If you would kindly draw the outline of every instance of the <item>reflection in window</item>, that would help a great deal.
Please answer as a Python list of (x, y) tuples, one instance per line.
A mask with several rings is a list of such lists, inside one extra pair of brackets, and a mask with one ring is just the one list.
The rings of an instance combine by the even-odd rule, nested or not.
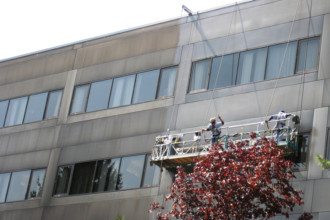
[(6, 119), (5, 126), (10, 126), (20, 124), (22, 124), (26, 107), (27, 101), (27, 96), (18, 98), (14, 99), (11, 99), (9, 103), (9, 107)]
[(151, 155), (147, 155), (147, 158), (145, 167), (145, 171), (143, 181), (143, 187), (148, 186), (156, 185), (159, 184), (160, 170), (160, 168), (154, 164), (150, 164), (150, 161)]
[(42, 93), (29, 96), (26, 112), (24, 120), (24, 123), (39, 121), (43, 119), (48, 93), (46, 92), (47, 93)]
[(150, 101), (155, 99), (156, 97), (157, 86), (158, 82), (159, 74), (159, 70), (152, 70), (154, 71), (145, 72), (137, 74), (135, 86), (134, 90), (133, 103), (137, 103)]
[(84, 85), (80, 86), (77, 86), (75, 90), (72, 107), (71, 109), (71, 113), (75, 113), (84, 112), (85, 110), (86, 103), (88, 91), (89, 85)]
[(57, 176), (56, 180), (56, 184), (54, 192), (55, 196), (57, 194), (66, 194), (68, 191), (69, 182), (73, 167), (73, 165), (69, 165), (65, 166), (62, 166), (58, 168)]
[[(119, 170), (120, 158), (116, 158), (118, 159), (112, 159), (102, 160), (97, 162), (97, 167), (95, 176), (94, 181), (93, 192), (97, 192), (110, 191), (116, 190), (117, 181), (118, 177)], [(118, 183), (121, 184), (121, 182), (119, 179)]]
[(10, 184), (6, 201), (8, 202), (15, 201), (24, 200), (26, 197), (27, 190), (29, 182), (30, 175), (31, 171), (29, 170), (25, 171), (15, 172), (13, 172), (11, 178)]
[(70, 194), (76, 194), (87, 193), (91, 192), (92, 189), (93, 177), (96, 162), (94, 160), (93, 162), (89, 162), (81, 163), (75, 165), (74, 168), (70, 190)]
[(288, 160), (289, 159), (295, 163), (295, 167), (306, 167), (306, 165), (308, 153), (310, 138), (310, 133), (299, 133), (301, 134), (298, 134), (297, 142), (298, 140), (297, 149), (295, 153), (288, 156)]
[(49, 118), (56, 117), (58, 114), (60, 103), (62, 95), (62, 90), (56, 90), (58, 91), (53, 91), (49, 93), (49, 95), (47, 107), (45, 118)]
[(0, 104), (0, 128), (4, 126), (4, 123), (7, 111), (8, 106), (8, 102), (10, 101), (6, 100), (5, 101), (1, 101)]
[(10, 173), (2, 173), (4, 174), (0, 174), (0, 203), (1, 203), (5, 202), (8, 186), (10, 178)]
[(139, 155), (137, 156), (123, 157), (122, 160), (120, 168), (120, 175), (122, 179), (122, 184), (117, 186), (117, 189), (126, 189), (139, 188), (141, 183), (142, 174), (145, 156), (143, 155)]
[(161, 74), (159, 86), (158, 94), (157, 98), (158, 97), (172, 96), (174, 91), (175, 79), (176, 77), (177, 67), (171, 67), (169, 68), (163, 69), (161, 70)]
[[(267, 62), (267, 67), (265, 79), (270, 79), (288, 76), (294, 74), (295, 62), (296, 57), (297, 41), (296, 41), (288, 43), (290, 44), (281, 44), (269, 47), (268, 57)], [(281, 68), (281, 72), (280, 74), (280, 70)]]
[(237, 84), (244, 84), (246, 83), (260, 81), (264, 79), (264, 75), (265, 67), (266, 62), (267, 48), (259, 48), (261, 49), (257, 49), (243, 52), (240, 55), (239, 61), (239, 65), (237, 77)]
[[(209, 81), (209, 85), (208, 90), (212, 90), (215, 88), (220, 88), (233, 85), (235, 84), (235, 80), (237, 67), (238, 58), (238, 54), (231, 54), (226, 56), (218, 57), (214, 58), (212, 64), (210, 77)], [(221, 70), (220, 68), (221, 65)]]
[(206, 89), (207, 75), (208, 77), (209, 68), (211, 61), (210, 59), (206, 60), (193, 63), (192, 75), (191, 76), (189, 91), (199, 90), (204, 89)]
[(45, 169), (41, 169), (39, 170), (33, 170), (32, 173), (32, 178), (30, 182), (29, 192), (28, 193), (27, 198), (33, 198), (40, 197), (41, 195), (45, 173)]
[(133, 90), (135, 78), (135, 75), (124, 76), (126, 77), (115, 78), (114, 81), (113, 86), (111, 94), (110, 103), (109, 107), (111, 107), (109, 108), (132, 104), (131, 103), (131, 102)]
[(297, 68), (297, 72), (308, 71), (316, 70), (317, 66), (318, 55), (319, 47), (319, 38), (313, 38), (315, 39), (311, 39), (300, 41), (299, 47), (298, 60)]
[(109, 106), (108, 105), (110, 94), (112, 82), (111, 78), (110, 80), (108, 80), (97, 82), (92, 83), (91, 86), (89, 95), (88, 99), (88, 103), (87, 107), (86, 112), (88, 112), (105, 109)]

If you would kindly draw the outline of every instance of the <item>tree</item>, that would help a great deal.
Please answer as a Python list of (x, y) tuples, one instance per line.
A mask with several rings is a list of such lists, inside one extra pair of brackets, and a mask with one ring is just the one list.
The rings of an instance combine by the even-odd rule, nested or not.
[[(173, 217), (180, 219), (236, 219), (269, 218), (277, 214), (282, 214), (288, 217), (288, 211), (293, 209), (296, 204), (300, 205), (304, 203), (301, 197), (302, 192), (294, 189), (291, 185), (291, 180), (295, 177), (291, 168), (294, 163), (284, 158), (285, 153), (281, 148), (277, 147), (274, 141), (270, 141), (265, 138), (257, 139), (255, 133), (249, 134), (255, 143), (251, 147), (248, 141), (239, 142), (235, 144), (231, 143), (228, 144), (228, 149), (224, 149), (221, 144), (215, 144), (206, 156), (202, 156), (197, 159), (192, 173), (186, 173), (182, 167), (177, 167), (177, 172), (175, 180), (170, 188), (170, 194), (164, 198), (165, 202), (172, 201), (171, 209), (167, 213), (157, 212), (157, 219), (169, 219)], [(152, 203), (149, 212), (165, 209), (158, 203)]]
[(318, 163), (322, 168), (323, 170), (327, 168), (330, 168), (330, 161), (329, 161), (319, 154), (316, 154), (315, 156)]

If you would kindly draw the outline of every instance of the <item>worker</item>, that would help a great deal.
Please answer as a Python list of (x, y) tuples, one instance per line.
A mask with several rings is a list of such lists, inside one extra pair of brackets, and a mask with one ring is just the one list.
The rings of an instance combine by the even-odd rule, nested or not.
[(220, 121), (221, 122), (216, 122), (216, 117), (210, 118), (210, 123), (207, 128), (203, 128), (202, 131), (211, 131), (212, 133), (211, 137), (212, 141), (212, 145), (213, 145), (218, 142), (219, 142), (221, 132), (220, 128), (223, 124), (224, 126), (224, 122), (220, 116), (219, 114), (218, 117)]
[(276, 123), (276, 124), (273, 129), (276, 130), (277, 133), (276, 140), (278, 142), (280, 141), (280, 137), (283, 133), (283, 129), (286, 125), (286, 120), (284, 120), (290, 116), (294, 116), (293, 117), (296, 115), (289, 113), (285, 113), (284, 109), (278, 112), (280, 113), (270, 116), (268, 120), (265, 120), (265, 122), (267, 125), (267, 126), (269, 130), (268, 122), (272, 120), (279, 120)]

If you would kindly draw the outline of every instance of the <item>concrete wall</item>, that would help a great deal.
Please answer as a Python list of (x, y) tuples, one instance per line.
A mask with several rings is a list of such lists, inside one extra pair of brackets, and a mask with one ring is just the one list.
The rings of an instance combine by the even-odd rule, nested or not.
[[(330, 192), (328, 171), (323, 171), (315, 164), (314, 153), (325, 153), (327, 129), (330, 123), (329, 117), (330, 95), (330, 68), (328, 60), (330, 48), (330, 0), (259, 0), (194, 15), (130, 31), (91, 40), (36, 54), (7, 61), (0, 63), (0, 100), (4, 100), (45, 91), (64, 89), (58, 118), (0, 129), (0, 173), (39, 168), (47, 168), (42, 197), (32, 200), (0, 204), (0, 219), (113, 219), (118, 214), (123, 214), (128, 219), (151, 219), (155, 217), (147, 213), (149, 205), (152, 201), (161, 201), (172, 180), (171, 172), (163, 170), (160, 187), (155, 187), (113, 192), (61, 197), (51, 197), (58, 165), (129, 155), (149, 153), (154, 142), (154, 137), (165, 132), (169, 128), (176, 132), (198, 129), (206, 125), (209, 117), (219, 113), (229, 125), (256, 122), (264, 120), (266, 116), (277, 112), (281, 109), (301, 115), (301, 130), (312, 132), (308, 164), (307, 168), (297, 172), (298, 179), (293, 184), (304, 191), (305, 205), (294, 210), (292, 218), (304, 211), (312, 212), (316, 219), (327, 219), (330, 209), (327, 192)], [(291, 76), (275, 80), (270, 80), (203, 92), (187, 94), (192, 62), (197, 60), (305, 38), (321, 35), (319, 71)], [(121, 107), (76, 115), (68, 115), (74, 86), (82, 84), (174, 65), (178, 65), (175, 92), (174, 97)]]

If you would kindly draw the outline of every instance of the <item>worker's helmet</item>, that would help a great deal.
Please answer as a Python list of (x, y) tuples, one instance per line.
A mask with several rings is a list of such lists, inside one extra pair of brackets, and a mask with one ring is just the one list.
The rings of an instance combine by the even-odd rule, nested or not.
[(210, 118), (210, 123), (212, 123), (216, 122), (216, 118), (215, 117), (211, 117), (213, 118)]

